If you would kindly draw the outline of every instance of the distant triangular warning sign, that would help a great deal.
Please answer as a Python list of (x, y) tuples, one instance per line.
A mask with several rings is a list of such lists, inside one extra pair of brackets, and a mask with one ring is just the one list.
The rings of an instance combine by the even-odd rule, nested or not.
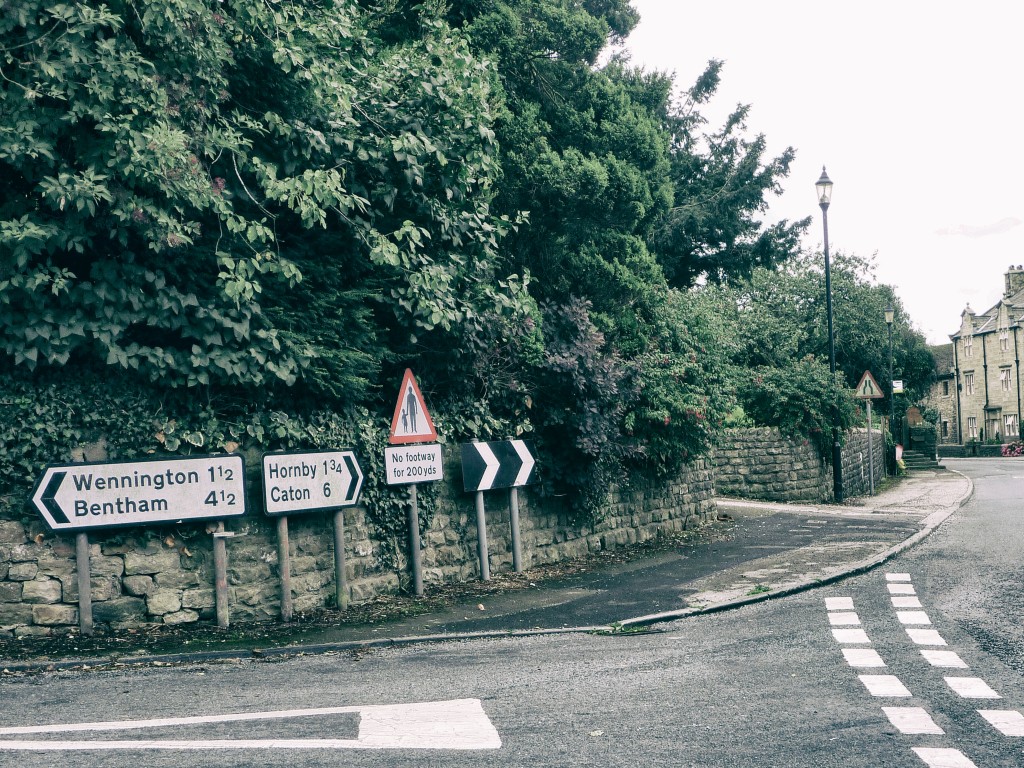
[(855, 397), (862, 399), (877, 399), (885, 397), (870, 371), (865, 371), (855, 391)]
[(399, 392), (390, 431), (389, 440), (390, 444), (403, 444), (436, 441), (437, 433), (411, 369), (406, 369)]

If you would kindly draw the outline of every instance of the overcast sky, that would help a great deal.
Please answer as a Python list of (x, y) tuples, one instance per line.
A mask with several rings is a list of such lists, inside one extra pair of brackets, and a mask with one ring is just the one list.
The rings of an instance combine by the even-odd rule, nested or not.
[(773, 157), (789, 145), (798, 152), (782, 197), (771, 198), (769, 219), (815, 217), (806, 245), (820, 250), (823, 231), (814, 186), (824, 164), (835, 186), (828, 214), (830, 248), (876, 257), (878, 282), (893, 285), (914, 325), (934, 344), (944, 343), (959, 327), (960, 314), (968, 303), (980, 313), (1001, 299), (1004, 273), (1010, 264), (1024, 264), (1024, 124), (1021, 119), (1024, 84), (1024, 3), (987, 0), (964, 2), (907, 0), (825, 4), (808, 0), (727, 0), (691, 3), (678, 0), (632, 0), (643, 20), (627, 42), (635, 65), (675, 73), (678, 88), (689, 88), (711, 58), (724, 61), (721, 87), (705, 114), (716, 128), (737, 103), (751, 104), (748, 132), (765, 134)]

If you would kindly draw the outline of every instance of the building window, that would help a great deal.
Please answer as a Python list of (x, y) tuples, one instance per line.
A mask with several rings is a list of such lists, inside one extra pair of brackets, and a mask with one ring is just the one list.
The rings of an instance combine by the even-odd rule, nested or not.
[(1006, 392), (1010, 392), (1011, 372), (1009, 368), (1004, 368), (1000, 370), (1000, 382), (1002, 391)]
[(949, 438), (949, 422), (943, 419), (941, 427), (941, 434), (943, 438)]
[(974, 395), (974, 373), (972, 372), (970, 373), (964, 373), (964, 384), (966, 391), (968, 395)]
[(948, 397), (950, 393), (949, 390), (949, 381), (945, 379), (942, 383), (942, 395)]
[(965, 357), (972, 357), (973, 340), (973, 336), (965, 336), (963, 339)]
[(1009, 336), (1008, 329), (1005, 328), (1000, 330), (1000, 347), (1001, 351), (1009, 351)]
[(1016, 439), (1019, 435), (1019, 426), (1017, 416), (1017, 414), (1008, 414), (1004, 416), (1004, 434), (1007, 439)]
[(977, 421), (976, 417), (968, 417), (967, 421), (968, 431), (968, 436), (972, 439), (978, 439)]

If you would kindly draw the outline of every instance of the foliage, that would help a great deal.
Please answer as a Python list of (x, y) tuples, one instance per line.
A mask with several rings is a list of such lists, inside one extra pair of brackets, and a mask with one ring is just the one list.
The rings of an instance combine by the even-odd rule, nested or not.
[[(361, 409), (342, 415), (325, 409), (286, 412), (249, 401), (214, 401), (200, 407), (189, 398), (137, 383), (131, 377), (81, 372), (73, 381), (58, 375), (0, 374), (0, 507), (3, 517), (33, 519), (36, 513), (15, 502), (26, 500), (44, 465), (82, 460), (86, 447), (100, 445), (107, 461), (132, 460), (144, 455), (172, 457), (178, 455), (348, 448), (356, 452), (364, 477), (360, 501), (388, 547), (379, 554), (383, 565), (392, 567), (407, 538), (407, 496), (403, 488), (386, 484), (384, 450), (388, 443), (388, 424)], [(437, 490), (426, 486), (418, 496), (421, 529), (427, 530), (436, 504)], [(259, 492), (249, 496), (258, 506)]]
[[(731, 318), (732, 330), (738, 340), (738, 352), (735, 361), (740, 367), (759, 366), (785, 367), (792, 360), (812, 355), (828, 360), (828, 342), (823, 259), (814, 253), (802, 253), (777, 270), (755, 269), (749, 279), (737, 283), (734, 287), (711, 291)], [(893, 378), (905, 378), (909, 398), (920, 396), (927, 392), (933, 377), (934, 362), (923, 335), (913, 328), (892, 286), (875, 284), (873, 260), (839, 252), (831, 262), (836, 364), (848, 383), (855, 384), (866, 371), (871, 371), (888, 396), (889, 349), (885, 310), (888, 305), (894, 307), (893, 342)], [(889, 396), (877, 403), (881, 412), (889, 412)]]
[(858, 422), (857, 411), (850, 391), (840, 386), (835, 389), (828, 364), (811, 355), (792, 362), (785, 368), (761, 366), (750, 370), (748, 378), (739, 384), (739, 397), (744, 409), (758, 424), (778, 427), (785, 435), (810, 439), (827, 464), (832, 461), (833, 431), (833, 406), (838, 417), (834, 422), (841, 434)]
[(74, 356), (130, 370), (168, 386), (211, 385), (253, 387), (303, 384), (309, 391), (355, 402), (367, 397), (393, 338), (449, 334), (497, 292), (490, 275), (500, 237), (513, 223), (488, 210), (498, 166), (491, 111), (493, 72), (442, 22), (423, 24), (416, 37), (386, 47), (373, 37), (371, 18), (352, 3), (304, 4), (149, 2), (127, 5), (10, 0), (0, 23), (0, 125), (0, 319), (7, 330), (1, 349), (18, 365), (65, 364)]
[(1002, 446), (1001, 451), (1002, 456), (1009, 457), (1015, 457), (1024, 456), (1024, 442), (1017, 440)]
[(650, 239), (671, 285), (688, 288), (701, 280), (720, 283), (748, 277), (756, 267), (770, 269), (787, 261), (799, 248), (799, 239), (810, 223), (809, 217), (794, 223), (784, 220), (768, 226), (763, 221), (768, 196), (781, 193), (781, 180), (787, 176), (796, 152), (790, 147), (776, 158), (766, 158), (767, 141), (763, 135), (746, 138), (748, 106), (738, 106), (719, 130), (707, 133), (707, 121), (697, 110), (715, 94), (721, 79), (722, 62), (713, 60), (687, 93), (685, 101), (671, 113), (669, 124), (672, 135), (671, 172), (673, 195), (672, 208), (659, 217)]

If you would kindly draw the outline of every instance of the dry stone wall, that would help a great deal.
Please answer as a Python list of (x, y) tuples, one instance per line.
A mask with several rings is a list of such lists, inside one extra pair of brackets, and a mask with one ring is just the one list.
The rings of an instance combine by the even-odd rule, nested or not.
[[(101, 629), (118, 629), (153, 624), (183, 624), (215, 620), (212, 525), (192, 523), (154, 528), (90, 532), (91, 590), (94, 623)], [(716, 514), (711, 464), (701, 459), (669, 482), (614, 491), (601, 523), (592, 528), (576, 525), (557, 500), (543, 501), (528, 489), (520, 489), (520, 522), (525, 567), (561, 561), (604, 549), (612, 549), (702, 524)], [(74, 537), (54, 535), (41, 523), (0, 519), (0, 638), (68, 633), (78, 625), (78, 591)], [(280, 616), (280, 583), (275, 522), (255, 511), (226, 523), (236, 535), (228, 540), (229, 609), (232, 622), (271, 621)], [(450, 453), (435, 513), (421, 540), (424, 583), (457, 582), (478, 578), (477, 529), (473, 495), (462, 493), (455, 451)], [(360, 603), (410, 586), (405, 542), (383, 541), (363, 507), (345, 510), (346, 572), (351, 602)], [(317, 611), (334, 603), (333, 515), (320, 513), (289, 517), (289, 548), (293, 610), (298, 614)], [(490, 570), (493, 574), (513, 569), (507, 491), (486, 494)]]
[[(817, 503), (830, 501), (834, 498), (832, 468), (823, 461), (810, 441), (786, 437), (776, 428), (727, 429), (717, 443), (713, 457), (716, 493), (725, 496), (781, 502), (798, 502)], [(852, 430), (846, 434), (842, 452), (843, 486), (846, 497), (861, 496), (869, 493), (872, 468), (876, 486), (884, 476), (884, 445), (882, 433), (876, 430), (872, 432), (870, 454), (867, 428)]]

